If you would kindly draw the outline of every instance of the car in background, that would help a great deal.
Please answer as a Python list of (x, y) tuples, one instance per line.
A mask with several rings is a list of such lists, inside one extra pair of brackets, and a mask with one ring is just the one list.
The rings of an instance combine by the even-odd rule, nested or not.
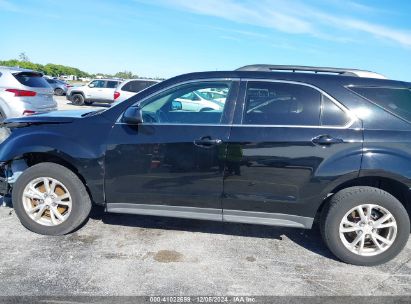
[(45, 79), (53, 89), (56, 96), (62, 96), (66, 94), (69, 87), (71, 87), (72, 86), (63, 81), (57, 79), (45, 78)]
[(94, 102), (100, 102), (113, 103), (113, 98), (114, 92), (117, 87), (122, 81), (118, 79), (95, 79), (90, 82), (86, 85), (81, 86), (77, 87), (70, 87), (66, 94), (66, 98), (70, 101), (75, 105), (90, 105)]
[(114, 101), (117, 102), (121, 102), (133, 96), (137, 93), (151, 86), (160, 82), (159, 80), (145, 79), (129, 79), (131, 80), (126, 80), (121, 83), (117, 88), (114, 93)]
[(32, 114), (57, 110), (57, 104), (53, 97), (53, 90), (44, 78), (42, 73), (31, 70), (12, 67), (0, 67), (0, 121), (9, 118), (24, 116)]
[[(207, 111), (220, 110), (224, 108), (225, 98), (223, 100), (220, 96), (220, 100), (216, 100), (212, 98), (206, 93), (202, 90), (196, 90), (175, 99), (175, 101), (180, 102), (182, 111), (187, 111), (202, 112)], [(210, 91), (205, 91), (208, 92)]]

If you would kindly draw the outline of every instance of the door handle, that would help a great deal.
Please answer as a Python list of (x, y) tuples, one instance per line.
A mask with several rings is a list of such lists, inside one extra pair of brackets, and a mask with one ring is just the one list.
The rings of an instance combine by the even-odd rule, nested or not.
[(344, 141), (344, 140), (339, 138), (335, 138), (329, 135), (319, 135), (321, 136), (314, 137), (312, 140), (313, 143), (317, 145), (327, 145), (343, 143)]
[(202, 137), (202, 138), (194, 140), (194, 145), (201, 147), (210, 147), (218, 145), (220, 145), (224, 142), (220, 139), (211, 139), (211, 137)]

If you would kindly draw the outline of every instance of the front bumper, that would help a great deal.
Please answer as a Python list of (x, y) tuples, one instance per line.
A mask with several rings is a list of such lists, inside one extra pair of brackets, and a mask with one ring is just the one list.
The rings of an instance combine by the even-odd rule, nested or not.
[(0, 195), (4, 196), (4, 195), (9, 193), (10, 188), (7, 177), (7, 173), (8, 167), (6, 163), (4, 162), (0, 162)]

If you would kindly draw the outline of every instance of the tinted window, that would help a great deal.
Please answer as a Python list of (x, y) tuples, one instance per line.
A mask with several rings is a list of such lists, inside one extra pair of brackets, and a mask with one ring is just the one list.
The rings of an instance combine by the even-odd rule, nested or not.
[(131, 81), (129, 82), (123, 86), (122, 90), (131, 92), (135, 92), (135, 93), (139, 92), (148, 87), (155, 84), (157, 82), (147, 81)]
[(14, 74), (14, 77), (22, 84), (29, 87), (33, 87), (48, 88), (50, 87), (46, 80), (39, 74), (27, 72), (21, 72), (23, 73)]
[(94, 88), (104, 88), (105, 86), (105, 81), (103, 80), (95, 80), (93, 81), (89, 84), (93, 84), (94, 86)]
[(411, 122), (411, 90), (408, 88), (393, 88), (365, 87), (352, 87), (351, 90), (366, 98), (374, 103), (391, 112)]
[(201, 93), (202, 90), (224, 91), (228, 92), (232, 82), (203, 82), (201, 83), (185, 85), (168, 91), (145, 102), (142, 106), (143, 116), (144, 122), (149, 123), (161, 123), (184, 124), (217, 124), (221, 122), (225, 106), (225, 102), (204, 98)]
[(350, 119), (346, 112), (344, 111), (335, 104), (331, 99), (324, 95), (322, 96), (321, 119), (321, 124), (324, 126), (345, 126), (350, 120)]
[(118, 82), (116, 81), (107, 81), (106, 88), (116, 88), (118, 84)]
[(247, 88), (245, 114), (244, 112), (243, 124), (256, 124), (279, 125), (295, 125), (318, 126), (320, 122), (320, 115), (321, 93), (314, 89), (306, 86), (286, 83), (262, 82), (249, 82)]
[(56, 81), (52, 79), (46, 79), (47, 82), (51, 84), (56, 83)]

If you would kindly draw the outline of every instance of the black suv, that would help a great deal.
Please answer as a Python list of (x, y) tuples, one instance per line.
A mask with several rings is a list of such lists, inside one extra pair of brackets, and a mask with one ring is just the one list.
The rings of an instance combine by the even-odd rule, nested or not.
[(387, 80), (377, 73), (356, 70), (287, 66), (253, 65), (234, 71), (193, 73), (176, 77), (157, 84), (106, 110), (92, 112), (82, 111), (59, 111), (8, 120), (2, 125), (12, 131), (0, 146), (0, 158), (2, 170), (1, 194), (12, 193), (12, 201), (17, 215), (25, 227), (40, 234), (59, 235), (70, 233), (85, 221), (93, 204), (105, 206), (107, 212), (126, 213), (305, 228), (311, 228), (318, 220), (325, 243), (336, 256), (346, 262), (359, 265), (374, 265), (386, 262), (396, 256), (406, 245), (410, 232), (411, 144), (411, 83)]

